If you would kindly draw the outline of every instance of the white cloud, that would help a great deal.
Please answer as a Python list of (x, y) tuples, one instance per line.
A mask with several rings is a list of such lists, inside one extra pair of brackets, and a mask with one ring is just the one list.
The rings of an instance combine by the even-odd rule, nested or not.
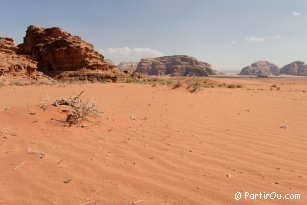
[(267, 37), (269, 36), (261, 37), (257, 37), (253, 36), (249, 37), (245, 37), (245, 40), (251, 43), (259, 43), (263, 42), (267, 40), (277, 40), (281, 38), (281, 36), (279, 35), (274, 35), (276, 36), (271, 36)]
[(301, 16), (302, 14), (302, 12), (298, 12), (294, 11), (292, 12), (293, 16)]
[(245, 37), (245, 40), (252, 43), (258, 43), (263, 42), (268, 39), (266, 38), (268, 37), (256, 37), (253, 36), (249, 37)]
[(164, 54), (161, 52), (157, 50), (150, 48), (135, 48), (124, 47), (120, 48), (109, 48), (102, 50), (101, 51), (102, 55), (106, 56), (104, 57), (110, 59), (115, 63), (118, 63), (123, 61), (130, 62), (130, 61), (135, 62), (140, 61), (141, 58), (146, 58), (163, 56)]
[(233, 45), (237, 44), (237, 42), (233, 40), (234, 41), (232, 41), (229, 43)]

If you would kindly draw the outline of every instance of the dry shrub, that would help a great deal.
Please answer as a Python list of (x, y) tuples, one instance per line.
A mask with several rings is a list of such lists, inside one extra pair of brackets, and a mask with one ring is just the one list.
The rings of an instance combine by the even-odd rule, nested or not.
[(271, 87), (272, 88), (277, 88), (277, 85), (276, 84), (272, 84)]
[(187, 86), (187, 88), (191, 93), (195, 93), (199, 91), (200, 91), (201, 87), (201, 84), (198, 82), (194, 82), (196, 83), (192, 83)]
[(67, 99), (61, 99), (57, 100), (52, 104), (55, 106), (61, 105), (68, 106), (69, 110), (67, 114), (66, 121), (69, 125), (70, 126), (74, 124), (79, 124), (83, 121), (89, 121), (91, 117), (92, 118), (95, 117), (99, 117), (101, 112), (99, 110), (96, 104), (93, 100), (88, 100), (84, 102), (80, 97), (82, 95), (83, 91), (82, 92), (74, 97), (71, 97)]
[(225, 84), (220, 85), (218, 86), (221, 87), (226, 86), (224, 87), (232, 89), (236, 88), (240, 88), (244, 87), (240, 84), (227, 84), (229, 85)]
[(157, 87), (157, 83), (153, 83), (151, 87)]
[(236, 88), (236, 85), (234, 84), (231, 84), (227, 85), (227, 88)]
[(278, 91), (281, 89), (280, 86), (276, 85), (277, 84), (272, 84), (270, 88), (272, 91), (274, 88)]
[(181, 81), (178, 81), (174, 83), (171, 88), (174, 89), (176, 89), (182, 87), (183, 83), (182, 85)]
[(67, 115), (66, 122), (68, 122), (69, 126), (70, 126), (73, 124), (78, 124), (83, 121), (89, 121), (89, 118), (92, 117), (99, 117), (100, 113), (101, 113), (97, 107), (96, 103), (92, 100), (91, 100), (84, 102), (81, 100), (80, 99), (79, 103), (69, 107), (69, 111)]

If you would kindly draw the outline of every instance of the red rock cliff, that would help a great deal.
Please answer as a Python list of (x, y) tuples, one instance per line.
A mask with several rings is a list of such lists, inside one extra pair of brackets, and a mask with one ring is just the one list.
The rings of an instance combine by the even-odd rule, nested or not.
[[(94, 49), (93, 45), (84, 41), (79, 36), (74, 36), (64, 31), (60, 28), (55, 27), (51, 28), (45, 28), (32, 25), (28, 27), (23, 44), (18, 45), (20, 54), (29, 55), (31, 59), (38, 62), (38, 69), (48, 75), (57, 78), (64, 78), (69, 77), (78, 78), (81, 74), (80, 80), (84, 80), (88, 72), (90, 76), (95, 76), (96, 71), (107, 71), (108, 74), (97, 73), (101, 78), (113, 78), (112, 81), (116, 81), (116, 73), (115, 66), (111, 65), (105, 61), (103, 56), (96, 51)], [(109, 77), (110, 72), (113, 73)]]

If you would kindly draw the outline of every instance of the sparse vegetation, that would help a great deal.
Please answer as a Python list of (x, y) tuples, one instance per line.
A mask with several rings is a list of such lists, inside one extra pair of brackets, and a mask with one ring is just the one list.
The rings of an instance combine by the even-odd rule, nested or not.
[(201, 90), (201, 84), (199, 82), (195, 82), (195, 83), (188, 84), (187, 88), (191, 93), (195, 93)]
[(176, 89), (182, 87), (183, 85), (181, 81), (178, 81), (173, 84), (172, 85), (172, 89)]
[(69, 125), (70, 126), (75, 124), (79, 124), (83, 121), (89, 121), (91, 117), (99, 117), (101, 112), (97, 107), (96, 103), (92, 100), (88, 100), (84, 102), (80, 97), (83, 93), (83, 90), (82, 92), (75, 96), (76, 97), (71, 97), (67, 99), (62, 99), (56, 100), (53, 104), (54, 106), (63, 105), (68, 106), (69, 110), (67, 114), (66, 121)]
[(273, 88), (277, 88), (277, 85), (276, 84), (272, 84), (271, 87)]
[(272, 84), (270, 88), (270, 90), (272, 90), (276, 89), (278, 91), (281, 89), (280, 86), (276, 85), (277, 84)]
[(226, 86), (228, 87), (226, 88), (233, 88), (231, 89), (236, 88), (236, 85), (234, 84), (230, 84)]
[(0, 87), (3, 86), (7, 85), (10, 86), (21, 86), (38, 85), (36, 86), (45, 85), (52, 85), (56, 82), (48, 79), (38, 79), (40, 80), (28, 79), (29, 78), (24, 79), (20, 78), (21, 79), (11, 79), (5, 82), (1, 81), (0, 82)]
[(231, 84), (229, 85), (225, 83), (219, 83), (215, 80), (207, 77), (173, 77), (169, 78), (165, 77), (145, 77), (141, 79), (128, 79), (127, 78), (126, 83), (149, 84), (153, 87), (157, 87), (159, 85), (165, 85), (170, 86), (171, 89), (176, 89), (184, 86), (187, 85), (187, 90), (188, 90), (192, 93), (197, 92), (201, 90), (201, 88), (217, 88), (215, 87), (223, 88), (221, 87), (230, 88), (242, 88), (242, 85), (238, 84)]

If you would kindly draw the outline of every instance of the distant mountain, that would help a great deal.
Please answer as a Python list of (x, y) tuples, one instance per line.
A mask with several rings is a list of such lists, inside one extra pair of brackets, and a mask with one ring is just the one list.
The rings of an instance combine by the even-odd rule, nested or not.
[(138, 63), (136, 62), (122, 62), (117, 66), (121, 71), (125, 71), (134, 72), (137, 68)]
[(175, 55), (173, 56), (167, 56), (155, 58), (147, 58), (143, 59), (138, 63), (136, 71), (142, 74), (147, 75), (162, 75), (183, 76), (207, 76), (217, 74), (213, 70), (211, 65), (207, 63), (199, 61), (195, 58), (184, 55)]
[(282, 74), (290, 75), (303, 76), (307, 76), (307, 66), (304, 62), (300, 61), (296, 61), (294, 62), (293, 62), (283, 67), (280, 72)]
[(258, 61), (248, 66), (244, 67), (239, 74), (242, 75), (252, 75), (262, 77), (273, 75), (278, 75), (280, 74), (280, 70), (277, 65), (267, 61)]

